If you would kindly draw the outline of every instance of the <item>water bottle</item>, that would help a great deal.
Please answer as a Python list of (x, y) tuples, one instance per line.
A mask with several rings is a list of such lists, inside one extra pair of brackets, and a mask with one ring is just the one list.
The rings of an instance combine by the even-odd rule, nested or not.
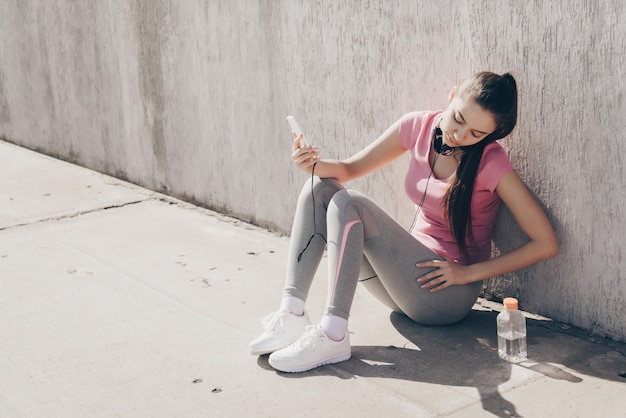
[(524, 315), (518, 309), (518, 301), (514, 298), (505, 298), (503, 302), (505, 310), (499, 313), (497, 317), (498, 353), (501, 358), (510, 362), (519, 362), (527, 358), (526, 323)]

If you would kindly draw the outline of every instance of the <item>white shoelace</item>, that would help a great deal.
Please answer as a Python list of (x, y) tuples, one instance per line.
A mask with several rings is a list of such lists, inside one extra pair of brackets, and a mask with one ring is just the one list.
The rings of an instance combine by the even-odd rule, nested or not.
[(294, 343), (298, 348), (302, 350), (306, 350), (311, 349), (315, 347), (315, 341), (319, 339), (320, 340), (327, 338), (323, 333), (317, 326), (312, 325), (308, 325), (304, 334)]
[(285, 317), (284, 313), (278, 312), (274, 312), (264, 317), (261, 322), (263, 327), (267, 333), (275, 333), (279, 330), (283, 331), (283, 322)]

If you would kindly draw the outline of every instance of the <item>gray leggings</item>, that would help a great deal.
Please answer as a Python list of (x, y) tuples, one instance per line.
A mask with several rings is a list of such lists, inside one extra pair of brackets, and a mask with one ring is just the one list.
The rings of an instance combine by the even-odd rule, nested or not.
[[(310, 178), (305, 184), (299, 198), (292, 231), (288, 258), (286, 283), (284, 294), (306, 300), (314, 276), (327, 244), (328, 252), (328, 295), (326, 313), (348, 319), (357, 283), (361, 282), (376, 298), (395, 311), (406, 315), (416, 322), (428, 325), (442, 325), (457, 322), (467, 315), (478, 297), (481, 289), (481, 282), (460, 286), (451, 286), (435, 294), (421, 288), (415, 280), (433, 268), (416, 268), (415, 263), (441, 258), (418, 241), (404, 228), (366, 196), (354, 190), (347, 190), (338, 182), (332, 179), (321, 179), (314, 177), (312, 186)], [(328, 240), (326, 245), (322, 236)]]

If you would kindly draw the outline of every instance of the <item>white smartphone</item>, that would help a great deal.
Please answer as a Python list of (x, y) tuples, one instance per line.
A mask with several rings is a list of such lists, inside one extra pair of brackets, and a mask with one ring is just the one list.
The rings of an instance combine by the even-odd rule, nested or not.
[[(295, 117), (291, 116), (287, 116), (287, 120), (290, 126), (292, 131), (293, 131), (298, 135), (302, 134), (304, 135), (304, 133), (302, 129), (295, 118)], [(305, 147), (309, 147), (311, 146), (306, 139), (305, 135), (304, 137), (303, 135), (303, 140), (301, 141), (301, 145)]]

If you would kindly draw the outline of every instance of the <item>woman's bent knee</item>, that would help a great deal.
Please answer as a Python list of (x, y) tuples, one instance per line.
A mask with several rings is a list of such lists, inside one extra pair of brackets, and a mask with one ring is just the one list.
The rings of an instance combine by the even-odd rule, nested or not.
[(313, 183), (310, 178), (305, 181), (299, 196), (299, 201), (302, 202), (309, 201), (313, 196), (319, 202), (320, 197), (327, 202), (339, 191), (343, 190), (343, 186), (337, 181), (333, 179), (321, 179), (318, 177), (313, 177)]

